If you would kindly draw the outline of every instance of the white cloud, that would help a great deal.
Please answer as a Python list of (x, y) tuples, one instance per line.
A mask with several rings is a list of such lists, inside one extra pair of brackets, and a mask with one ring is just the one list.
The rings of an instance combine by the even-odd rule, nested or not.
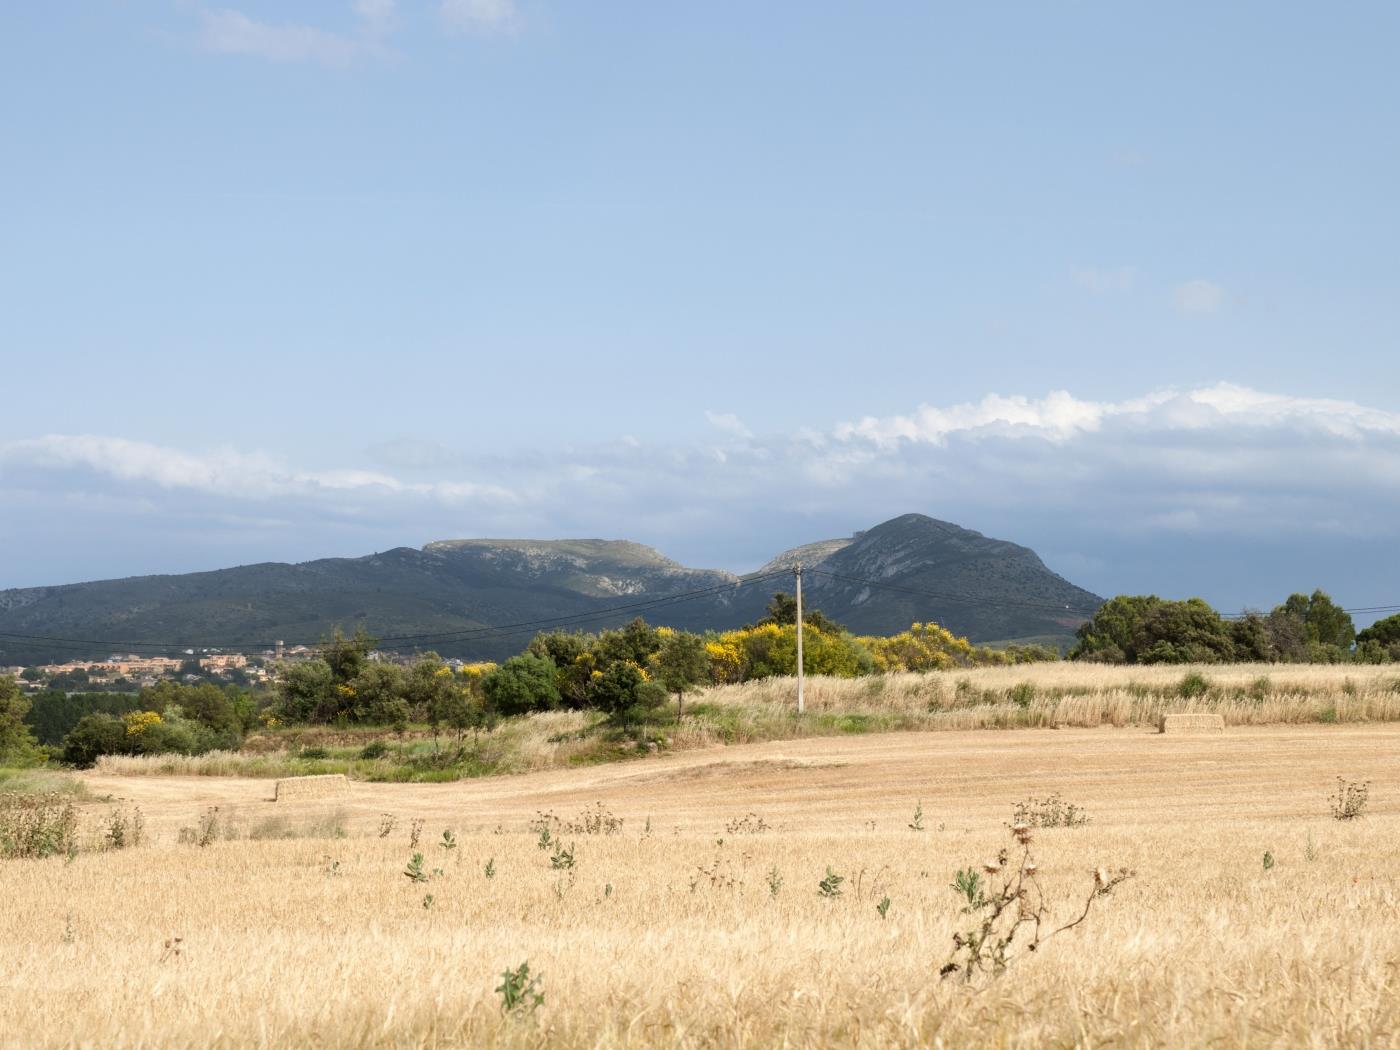
[(310, 63), (342, 68), (364, 58), (381, 57), (388, 53), (382, 40), (392, 28), (396, 13), (395, 0), (356, 0), (350, 7), (359, 22), (354, 33), (343, 33), (295, 23), (275, 24), (256, 20), (236, 9), (203, 10), (200, 43), (207, 50), (218, 53), (251, 56), (278, 63)]
[(707, 421), (715, 428), (741, 439), (747, 440), (753, 437), (752, 431), (733, 413), (717, 413), (706, 409), (704, 414)]
[(522, 26), (522, 18), (514, 0), (442, 0), (440, 8), (441, 18), (453, 30), (483, 33), (513, 33)]
[(1091, 555), (1106, 543), (1147, 546), (1153, 537), (1238, 536), (1241, 542), (1296, 536), (1296, 564), (1315, 565), (1314, 539), (1340, 536), (1400, 544), (1400, 413), (1342, 400), (1302, 397), (1219, 383), (1187, 391), (1161, 390), (1119, 400), (1089, 400), (1061, 390), (1039, 397), (993, 394), (974, 402), (923, 406), (902, 414), (758, 438), (732, 413), (707, 414), (727, 438), (674, 446), (624, 439), (590, 447), (477, 454), (404, 439), (327, 468), (290, 464), (279, 456), (243, 449), (188, 450), (111, 436), (58, 434), (0, 443), (0, 503), (42, 537), (45, 522), (70, 520), (75, 499), (95, 509), (81, 524), (96, 534), (141, 536), (155, 523), (191, 548), (208, 543), (203, 531), (247, 521), (244, 544), (259, 532), (267, 556), (289, 548), (315, 551), (314, 538), (352, 533), (398, 543), (468, 535), (611, 535), (642, 539), (668, 549), (710, 549), (725, 537), (747, 537), (765, 558), (788, 542), (821, 537), (796, 518), (864, 527), (904, 511), (923, 511), (1027, 543), (1046, 535), (1059, 551)]
[(190, 453), (150, 443), (98, 435), (49, 435), (0, 445), (0, 466), (44, 472), (83, 472), (120, 482), (235, 499), (314, 498), (328, 494), (343, 494), (414, 497), (456, 502), (477, 499), (494, 503), (510, 503), (517, 497), (505, 487), (460, 480), (432, 482), (406, 482), (388, 473), (355, 469), (312, 471), (289, 469), (269, 455), (224, 449), (206, 453)]
[(1225, 303), (1225, 290), (1219, 285), (1200, 278), (1190, 280), (1178, 286), (1173, 293), (1173, 305), (1178, 312), (1190, 315), (1202, 315), (1216, 313)]
[(393, 26), (397, 12), (395, 0), (355, 0), (353, 7), (354, 13), (360, 18), (365, 29), (371, 35), (380, 36), (386, 34)]
[(1137, 279), (1134, 267), (1124, 266), (1116, 268), (1108, 269), (1089, 267), (1076, 267), (1071, 272), (1071, 278), (1076, 285), (1092, 293), (1099, 295), (1130, 290)]

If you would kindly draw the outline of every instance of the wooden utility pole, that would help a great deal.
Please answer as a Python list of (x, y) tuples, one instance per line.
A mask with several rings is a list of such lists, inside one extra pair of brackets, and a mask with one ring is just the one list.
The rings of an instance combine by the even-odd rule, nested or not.
[(805, 712), (804, 681), (803, 633), (802, 571), (802, 567), (799, 562), (795, 567), (796, 585), (796, 653), (797, 694), (797, 710), (800, 715)]

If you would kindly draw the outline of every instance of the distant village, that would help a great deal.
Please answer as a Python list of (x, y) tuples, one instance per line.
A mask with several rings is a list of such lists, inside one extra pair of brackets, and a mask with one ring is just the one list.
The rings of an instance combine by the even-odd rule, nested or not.
[[(134, 690), (151, 686), (162, 680), (201, 681), (247, 686), (266, 684), (272, 679), (279, 664), (313, 659), (318, 653), (318, 648), (303, 645), (287, 646), (280, 642), (275, 647), (256, 653), (238, 653), (211, 649), (203, 650), (187, 649), (179, 656), (169, 657), (132, 654), (114, 654), (105, 659), (31, 665), (0, 666), (0, 677), (14, 677), (26, 691), (35, 692), (47, 689), (59, 689), (72, 692), (88, 690)], [(398, 654), (375, 651), (369, 654), (370, 660), (408, 664), (409, 658)]]

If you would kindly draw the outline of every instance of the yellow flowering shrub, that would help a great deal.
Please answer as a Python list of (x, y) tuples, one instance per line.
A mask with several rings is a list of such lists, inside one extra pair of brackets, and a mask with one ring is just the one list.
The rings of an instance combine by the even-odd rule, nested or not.
[(140, 736), (153, 727), (162, 723), (163, 719), (159, 713), (152, 711), (128, 712), (123, 719), (127, 736)]
[(956, 666), (965, 666), (973, 662), (974, 650), (966, 638), (958, 637), (936, 623), (916, 623), (909, 630), (890, 637), (864, 637), (860, 640), (873, 656), (876, 669), (882, 672), (941, 670)]

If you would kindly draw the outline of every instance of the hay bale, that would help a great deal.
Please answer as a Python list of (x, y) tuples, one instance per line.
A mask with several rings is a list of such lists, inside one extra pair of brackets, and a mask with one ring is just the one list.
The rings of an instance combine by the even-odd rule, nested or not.
[(1224, 728), (1223, 716), (1217, 713), (1168, 713), (1161, 716), (1159, 727), (1160, 733), (1190, 733), (1223, 732)]
[(275, 782), (274, 801), (301, 801), (342, 796), (348, 793), (349, 784), (347, 778), (342, 774), (325, 774), (280, 779)]

